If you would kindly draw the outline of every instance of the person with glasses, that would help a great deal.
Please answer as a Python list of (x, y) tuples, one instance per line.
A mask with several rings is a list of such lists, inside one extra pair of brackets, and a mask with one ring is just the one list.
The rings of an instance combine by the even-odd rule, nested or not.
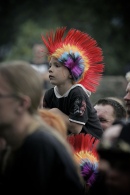
[(1, 194), (35, 194), (39, 195), (44, 194), (49, 194), (53, 193), (59, 195), (63, 192), (66, 194), (84, 195), (86, 191), (83, 179), (80, 175), (80, 171), (78, 166), (74, 160), (72, 150), (66, 140), (57, 132), (52, 129), (43, 119), (38, 112), (38, 109), (42, 94), (42, 80), (39, 73), (31, 67), (28, 63), (21, 61), (14, 62), (6, 62), (0, 65), (0, 137), (6, 141), (7, 147), (6, 151), (0, 163), (0, 188)]

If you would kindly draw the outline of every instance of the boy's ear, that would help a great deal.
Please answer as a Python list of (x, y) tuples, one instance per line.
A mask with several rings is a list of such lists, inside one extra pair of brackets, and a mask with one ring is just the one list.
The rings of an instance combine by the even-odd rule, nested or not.
[(69, 73), (69, 78), (72, 79), (72, 75), (70, 74)]

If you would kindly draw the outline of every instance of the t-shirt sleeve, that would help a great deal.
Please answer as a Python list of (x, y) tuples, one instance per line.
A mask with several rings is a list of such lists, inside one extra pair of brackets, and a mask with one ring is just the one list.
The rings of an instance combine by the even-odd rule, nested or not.
[(69, 119), (70, 121), (75, 122), (79, 124), (85, 125), (86, 121), (87, 123), (88, 118), (88, 114), (89, 100), (86, 96), (88, 95), (77, 91), (73, 93), (74, 94), (70, 96), (72, 97), (70, 103), (71, 101), (70, 106)]

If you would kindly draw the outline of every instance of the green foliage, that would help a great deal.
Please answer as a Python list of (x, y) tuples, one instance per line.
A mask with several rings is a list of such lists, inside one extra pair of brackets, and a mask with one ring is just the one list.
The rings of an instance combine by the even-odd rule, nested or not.
[[(124, 1), (120, 0), (111, 0), (107, 1), (99, 0), (98, 2), (95, 0), (55, 0), (43, 0), (31, 1), (31, 0), (19, 2), (15, 0), (8, 0), (8, 7), (5, 2), (6, 1), (1, 1), (0, 22), (1, 26), (0, 47), (0, 60), (19, 59), (23, 59), (29, 61), (32, 56), (32, 47), (34, 43), (41, 43), (41, 33), (45, 33), (49, 29), (54, 29), (60, 26), (66, 26), (69, 28), (76, 28), (86, 32), (96, 39), (99, 45), (103, 50), (105, 69), (105, 75), (123, 75), (125, 70), (125, 66), (130, 63), (129, 60), (130, 41), (129, 10), (129, 2)], [(3, 20), (4, 13), (6, 13), (6, 16)]]
[(13, 45), (11, 50), (6, 57), (5, 60), (19, 59), (24, 60), (30, 61), (32, 58), (32, 48), (35, 43), (42, 43), (41, 36), (41, 34), (45, 34), (47, 30), (41, 27), (34, 22), (30, 20), (28, 20), (22, 25), (20, 27), (17, 38), (14, 45)]

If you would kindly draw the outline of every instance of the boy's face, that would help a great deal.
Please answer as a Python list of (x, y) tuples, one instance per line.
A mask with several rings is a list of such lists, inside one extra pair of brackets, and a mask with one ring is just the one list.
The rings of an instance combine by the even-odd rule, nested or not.
[(53, 57), (51, 57), (51, 59), (49, 63), (50, 67), (49, 65), (49, 75), (50, 83), (54, 85), (64, 85), (64, 83), (68, 82), (69, 80), (69, 83), (71, 78), (72, 78), (68, 69), (61, 63), (55, 58)]

